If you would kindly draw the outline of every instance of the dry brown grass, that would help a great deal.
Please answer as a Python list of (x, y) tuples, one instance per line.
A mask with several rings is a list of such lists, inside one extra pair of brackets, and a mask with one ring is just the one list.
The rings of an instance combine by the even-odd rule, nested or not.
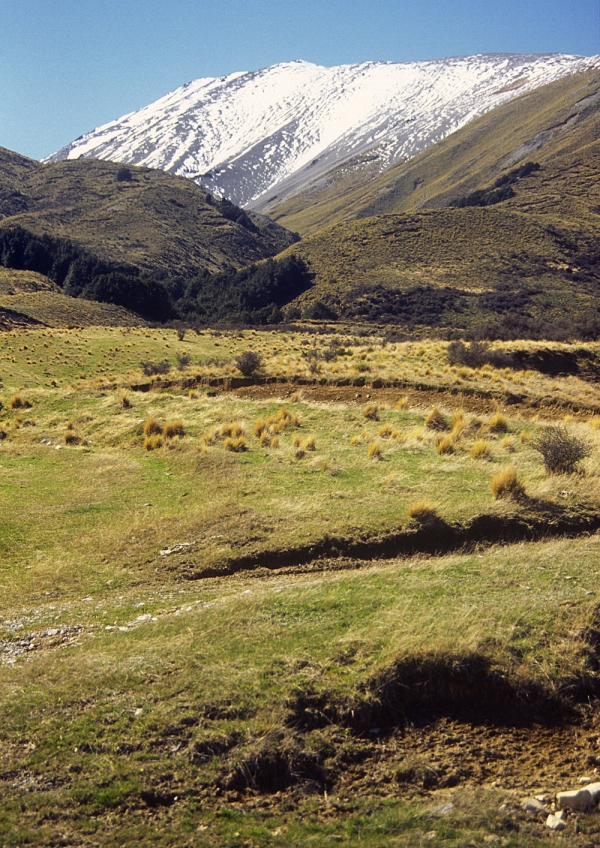
[(157, 419), (153, 418), (149, 418), (144, 422), (143, 427), (143, 434), (148, 437), (149, 436), (158, 435), (162, 434), (162, 426)]
[(161, 448), (163, 446), (163, 442), (162, 435), (155, 433), (151, 435), (147, 435), (144, 441), (143, 445), (145, 450), (150, 451)]
[(437, 506), (431, 502), (426, 500), (422, 500), (408, 504), (407, 511), (408, 517), (417, 524), (425, 524), (437, 518)]
[(457, 447), (455, 440), (451, 435), (443, 435), (438, 433), (435, 438), (435, 446), (436, 450), (439, 455), (445, 455), (454, 453)]
[(381, 446), (379, 442), (374, 441), (368, 444), (368, 455), (369, 459), (380, 459), (382, 454)]
[(223, 445), (224, 449), (228, 451), (235, 452), (243, 452), (247, 450), (247, 446), (245, 436), (241, 435), (236, 436), (238, 437), (232, 436), (225, 438)]
[(435, 406), (426, 416), (424, 422), (426, 427), (432, 430), (441, 431), (447, 430), (449, 425), (445, 415)]
[(470, 456), (474, 459), (489, 459), (491, 456), (491, 450), (490, 443), (484, 439), (478, 439), (473, 444), (470, 451)]
[(31, 402), (24, 398), (19, 394), (15, 394), (8, 400), (8, 405), (10, 409), (22, 409), (31, 408), (32, 405)]
[(507, 433), (509, 428), (508, 422), (505, 416), (499, 412), (497, 412), (492, 415), (487, 424), (489, 431), (495, 433)]
[(180, 419), (174, 419), (176, 420), (167, 421), (162, 428), (162, 436), (167, 439), (172, 439), (176, 437), (183, 438), (185, 435), (185, 429), (183, 423)]
[(523, 496), (525, 492), (523, 484), (520, 481), (516, 469), (512, 466), (503, 469), (491, 478), (491, 488), (493, 496), (497, 499), (506, 498), (518, 498)]
[(369, 403), (365, 405), (362, 411), (363, 417), (373, 420), (378, 420), (378, 412), (379, 412), (377, 404)]

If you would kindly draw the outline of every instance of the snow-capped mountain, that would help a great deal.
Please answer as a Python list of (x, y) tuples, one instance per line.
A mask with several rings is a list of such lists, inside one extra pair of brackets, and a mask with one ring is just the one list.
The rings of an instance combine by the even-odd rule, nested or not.
[(220, 78), (205, 78), (189, 83), (149, 105), (86, 134), (44, 161), (89, 157), (157, 168), (193, 179), (215, 195), (228, 197), (238, 205), (262, 209), (270, 198), (288, 196), (340, 164), (364, 153), (381, 171), (401, 159), (407, 159), (487, 111), (515, 97), (566, 75), (600, 65), (600, 56), (588, 58), (558, 54), (530, 55), (495, 54), (406, 63), (372, 62), (328, 68), (301, 61), (279, 64), (259, 71), (234, 73)]

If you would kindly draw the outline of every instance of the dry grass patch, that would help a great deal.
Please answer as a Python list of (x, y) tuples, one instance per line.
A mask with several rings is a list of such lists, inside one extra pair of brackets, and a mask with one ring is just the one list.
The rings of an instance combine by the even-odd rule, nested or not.
[(31, 408), (32, 405), (31, 402), (24, 398), (19, 394), (15, 394), (9, 399), (8, 403), (9, 409), (26, 409)]
[(525, 489), (518, 477), (517, 471), (512, 465), (502, 470), (492, 477), (491, 482), (491, 487), (492, 493), (495, 499), (510, 498), (518, 499), (525, 494)]
[(407, 514), (410, 520), (420, 525), (428, 523), (438, 518), (437, 505), (427, 500), (421, 500), (408, 505), (407, 510)]
[(439, 455), (445, 455), (454, 453), (457, 448), (456, 442), (452, 435), (443, 435), (438, 433), (435, 438), (435, 442), (434, 442), (436, 450)]
[(362, 411), (362, 415), (366, 418), (372, 420), (378, 420), (379, 416), (379, 412), (377, 404), (369, 403), (365, 405)]
[(426, 416), (424, 421), (426, 428), (437, 431), (443, 431), (448, 429), (449, 425), (446, 416), (435, 406)]
[(162, 426), (157, 419), (153, 418), (149, 418), (144, 422), (143, 427), (143, 433), (146, 437), (156, 435), (162, 435)]
[(375, 441), (369, 443), (368, 447), (368, 451), (367, 451), (369, 459), (380, 459), (382, 455), (382, 451), (380, 443)]
[(185, 436), (185, 429), (183, 423), (179, 418), (171, 421), (167, 421), (162, 428), (162, 436), (167, 439), (172, 439), (177, 437), (182, 438)]
[(473, 444), (470, 451), (470, 456), (474, 459), (489, 459), (491, 456), (491, 449), (490, 444), (487, 440), (481, 439), (477, 439)]

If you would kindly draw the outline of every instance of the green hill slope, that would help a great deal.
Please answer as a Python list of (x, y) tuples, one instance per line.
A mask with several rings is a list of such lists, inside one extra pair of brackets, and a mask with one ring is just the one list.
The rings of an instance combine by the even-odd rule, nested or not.
[(214, 200), (193, 182), (160, 171), (133, 167), (126, 169), (113, 163), (86, 159), (43, 165), (0, 148), (0, 227), (17, 225), (32, 232), (71, 239), (106, 260), (130, 263), (146, 271), (191, 276), (203, 270), (218, 271), (230, 266), (238, 268), (276, 254), (294, 241), (294, 235), (265, 218), (242, 211), (228, 204)]
[[(363, 158), (332, 173), (328, 177), (281, 205), (271, 207), (267, 212), (281, 223), (304, 234), (313, 233), (324, 226), (351, 218), (448, 206), (451, 201), (492, 183), (503, 172), (530, 159), (548, 167), (536, 178), (548, 185), (548, 180), (557, 179), (556, 192), (549, 186), (548, 194), (562, 193), (561, 178), (566, 169), (584, 167), (580, 177), (585, 178), (585, 164), (590, 158), (595, 161), (596, 142), (600, 134), (600, 71), (594, 70), (560, 80), (521, 97), (479, 118), (407, 162), (399, 164), (375, 178)], [(582, 185), (570, 184), (571, 188), (583, 189), (586, 194), (596, 186), (589, 179)]]

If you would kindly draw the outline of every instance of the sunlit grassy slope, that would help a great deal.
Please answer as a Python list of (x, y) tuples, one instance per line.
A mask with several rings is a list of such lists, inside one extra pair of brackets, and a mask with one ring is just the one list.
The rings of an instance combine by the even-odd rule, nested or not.
[[(575, 704), (594, 688), (598, 535), (464, 551), (446, 556), (356, 560), (341, 555), (296, 569), (259, 568), (226, 576), (226, 564), (331, 538), (367, 539), (416, 526), (419, 502), (443, 521), (462, 524), (485, 512), (496, 522), (545, 510), (553, 516), (598, 508), (599, 435), (596, 386), (575, 375), (551, 378), (530, 372), (449, 367), (442, 342), (391, 343), (378, 336), (203, 332), (179, 338), (174, 329), (93, 328), (17, 330), (0, 336), (0, 840), (4, 845), (317, 845), (420, 846), (434, 838), (456, 848), (508, 833), (514, 846), (545, 846), (544, 832), (527, 827), (516, 801), (510, 808), (510, 779), (492, 788), (436, 759), (434, 783), (417, 782), (432, 753), (411, 760), (403, 745), (405, 720), (421, 715), (429, 697), (444, 717), (450, 714), (448, 692), (467, 710), (469, 692), (485, 714), (500, 697), (503, 709), (522, 698), (532, 716), (546, 704)], [(343, 396), (313, 399), (290, 381), (265, 398), (222, 390), (238, 372), (233, 357), (249, 348), (262, 355), (264, 377), (360, 382)], [(594, 450), (577, 475), (547, 475), (532, 441), (545, 427), (544, 405)], [(478, 389), (478, 412), (462, 409), (460, 396), (439, 392), (438, 403), (447, 430), (429, 428), (432, 399), (411, 389), (428, 382), (433, 387)], [(527, 494), (523, 500), (494, 499), (489, 481), (499, 472), (514, 466)], [(587, 763), (570, 752), (570, 759), (546, 763), (553, 780), (574, 781)], [(503, 393), (517, 388), (533, 406), (502, 407)], [(168, 361), (171, 372), (153, 378), (142, 374), (140, 364)], [(368, 383), (386, 377), (407, 383), (386, 394)], [(577, 400), (582, 408), (577, 416), (555, 406)], [(410, 674), (425, 675), (421, 689), (405, 685)], [(434, 810), (451, 799), (453, 806), (442, 818)], [(450, 451), (441, 450), (440, 435), (450, 440)], [(228, 432), (244, 440), (234, 450)]]

